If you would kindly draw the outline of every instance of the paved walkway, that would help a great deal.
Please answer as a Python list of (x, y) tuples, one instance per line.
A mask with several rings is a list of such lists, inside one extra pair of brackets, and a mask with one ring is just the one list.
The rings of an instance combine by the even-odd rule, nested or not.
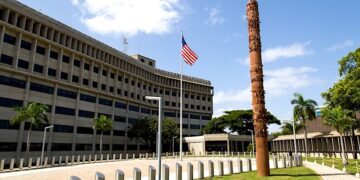
[(316, 163), (310, 162), (306, 162), (304, 161), (303, 163), (305, 167), (307, 167), (313, 170), (322, 177), (323, 180), (359, 180), (355, 176), (348, 174), (340, 170), (336, 169), (326, 166), (321, 165)]
[[(157, 160), (141, 160), (137, 159), (135, 160), (125, 160), (113, 162), (84, 164), (69, 166), (40, 169), (19, 171), (16, 172), (0, 173), (0, 180), (22, 180), (26, 179), (41, 180), (69, 180), (72, 175), (76, 176), (84, 180), (90, 180), (94, 178), (96, 172), (100, 172), (104, 174), (107, 179), (115, 179), (115, 173), (116, 169), (121, 169), (125, 174), (125, 179), (132, 179), (133, 171), (133, 167), (138, 167), (141, 171), (143, 180), (147, 180), (148, 172), (148, 168), (150, 164), (157, 169)], [(186, 180), (187, 164), (190, 161), (193, 165), (193, 171), (194, 178), (198, 178), (198, 160), (202, 161), (204, 164), (204, 171), (205, 177), (209, 175), (208, 168), (208, 160), (213, 160), (214, 164), (214, 174), (218, 176), (218, 161), (222, 160), (224, 164), (224, 173), (228, 175), (228, 164), (227, 160), (233, 160), (233, 170), (236, 174), (238, 171), (238, 166), (236, 160), (239, 158), (223, 157), (220, 158), (216, 157), (209, 157), (207, 158), (203, 157), (201, 158), (187, 158), (183, 159), (180, 163), (182, 165), (183, 175), (183, 179)], [(166, 164), (170, 167), (170, 179), (175, 179), (176, 163), (179, 163), (179, 159), (163, 159), (161, 163)], [(242, 158), (243, 162), (243, 170), (248, 172), (247, 166), (247, 162)], [(252, 169), (256, 171), (256, 167), (255, 159), (252, 159)]]

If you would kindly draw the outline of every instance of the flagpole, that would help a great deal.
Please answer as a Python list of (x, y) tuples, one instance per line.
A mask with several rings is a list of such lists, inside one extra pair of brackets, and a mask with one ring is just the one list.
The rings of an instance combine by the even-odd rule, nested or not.
[[(180, 134), (179, 145), (180, 161), (182, 161), (182, 153), (183, 147), (182, 149), (183, 133), (183, 61), (181, 57), (181, 52), (180, 54)], [(181, 40), (183, 36), (183, 33), (181, 30)]]

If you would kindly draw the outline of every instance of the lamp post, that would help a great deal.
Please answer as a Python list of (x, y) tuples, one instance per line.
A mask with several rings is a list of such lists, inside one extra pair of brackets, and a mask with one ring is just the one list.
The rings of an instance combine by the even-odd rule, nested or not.
[(172, 144), (173, 156), (175, 153), (175, 145), (174, 141), (177, 137), (178, 136), (174, 136), (172, 139)]
[(41, 159), (41, 163), (39, 164), (43, 165), (43, 161), (44, 151), (45, 146), (46, 134), (47, 129), (55, 127), (53, 126), (46, 126), (44, 129), (43, 141), (42, 146)]
[(158, 130), (157, 145), (158, 163), (158, 172), (157, 174), (158, 180), (161, 180), (161, 152), (162, 154), (161, 145), (161, 131), (162, 133), (161, 127), (162, 129), (161, 119), (162, 111), (161, 113), (162, 105), (161, 97), (145, 96), (145, 99), (150, 100), (154, 100), (158, 101), (159, 106), (158, 115)]
[(252, 141), (252, 152), (253, 156), (255, 156), (254, 152), (255, 154), (255, 150), (254, 137), (253, 130), (248, 130), (251, 131)]

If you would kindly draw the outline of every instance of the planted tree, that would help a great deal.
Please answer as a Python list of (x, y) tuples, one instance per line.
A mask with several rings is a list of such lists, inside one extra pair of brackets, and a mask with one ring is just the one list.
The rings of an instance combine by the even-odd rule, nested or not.
[[(278, 137), (276, 136), (284, 135), (288, 135), (293, 134), (293, 123), (291, 122), (283, 122), (281, 127), (281, 131), (280, 132), (272, 133), (272, 135)], [(303, 126), (299, 121), (295, 120), (295, 132), (298, 132), (302, 127), (303, 129)]]
[(102, 142), (103, 132), (107, 132), (112, 130), (113, 126), (112, 120), (108, 117), (104, 115), (102, 115), (98, 116), (98, 117), (94, 119), (94, 128), (101, 131), (100, 140), (100, 154), (102, 154)]
[(321, 110), (321, 113), (323, 118), (323, 122), (324, 124), (333, 128), (340, 134), (340, 139), (341, 147), (343, 162), (344, 168), (347, 163), (345, 156), (343, 137), (346, 133), (351, 131), (352, 127), (355, 123), (355, 119), (352, 116), (352, 112), (348, 110), (343, 109), (339, 106), (334, 108), (332, 107), (327, 106)]
[(30, 149), (30, 137), (33, 127), (38, 128), (42, 126), (43, 125), (48, 123), (48, 119), (47, 112), (48, 108), (46, 105), (38, 103), (32, 102), (25, 105), (27, 106), (21, 107), (17, 107), (13, 110), (17, 111), (15, 116), (11, 118), (10, 122), (15, 125), (19, 124), (23, 122), (29, 122), (29, 126), (30, 125), (28, 130), (26, 148), (25, 158), (26, 160)]
[(310, 99), (304, 99), (304, 98), (301, 94), (297, 93), (294, 93), (294, 98), (291, 102), (292, 105), (294, 105), (293, 116), (294, 119), (302, 123), (304, 130), (305, 144), (305, 148), (306, 158), (308, 153), (307, 142), (307, 138), (306, 121), (310, 121), (315, 119), (316, 117), (316, 108), (317, 104), (314, 100)]

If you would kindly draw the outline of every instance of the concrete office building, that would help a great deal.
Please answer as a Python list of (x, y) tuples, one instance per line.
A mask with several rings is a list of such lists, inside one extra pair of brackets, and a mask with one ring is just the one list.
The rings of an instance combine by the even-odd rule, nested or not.
[[(49, 124), (55, 127), (49, 131), (46, 151), (46, 155), (71, 155), (95, 153), (99, 146), (99, 136), (93, 128), (93, 118), (101, 114), (107, 115), (113, 119), (114, 129), (110, 132), (105, 134), (103, 141), (103, 153), (132, 152), (146, 151), (147, 147), (127, 138), (127, 129), (134, 123), (144, 117), (156, 115), (158, 106), (156, 102), (145, 100), (144, 95), (163, 96), (164, 116), (174, 119), (179, 125), (180, 89), (180, 74), (164, 71), (156, 68), (155, 60), (139, 55), (129, 56), (20, 3), (13, 0), (0, 0), (0, 7), (0, 130), (0, 158), (18, 157), (23, 156), (25, 152), (27, 129), (29, 129), (29, 122), (15, 127), (8, 122), (14, 114), (13, 106), (22, 106), (30, 102), (39, 102), (49, 106)], [(184, 125), (184, 136), (200, 135), (200, 129), (212, 118), (213, 104), (213, 88), (210, 81), (192, 77), (184, 76)], [(41, 150), (43, 134), (43, 129), (32, 131), (31, 139), (30, 156), (38, 156)], [(173, 63), (179, 63), (175, 59)]]

